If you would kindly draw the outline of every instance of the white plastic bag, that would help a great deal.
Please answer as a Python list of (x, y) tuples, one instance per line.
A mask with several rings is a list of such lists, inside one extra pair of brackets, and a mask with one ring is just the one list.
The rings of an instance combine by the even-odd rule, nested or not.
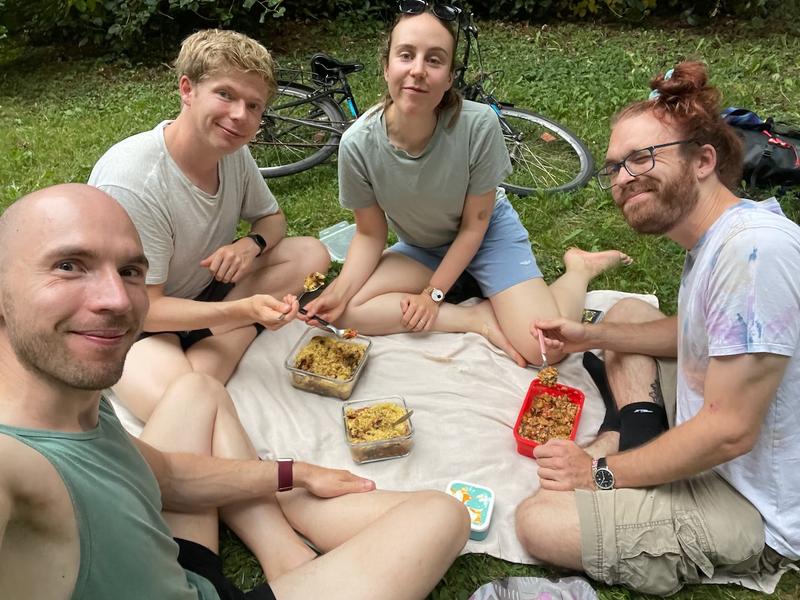
[(575, 576), (555, 580), (533, 577), (508, 577), (485, 584), (470, 596), (470, 600), (598, 600), (598, 596), (587, 580), (580, 577)]

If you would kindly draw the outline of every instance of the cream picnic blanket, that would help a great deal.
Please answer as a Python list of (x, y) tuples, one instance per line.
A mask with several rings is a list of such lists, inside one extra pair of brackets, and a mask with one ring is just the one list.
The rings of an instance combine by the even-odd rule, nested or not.
[[(415, 445), (409, 457), (361, 465), (354, 464), (345, 441), (340, 400), (295, 389), (283, 362), (305, 329), (306, 325), (296, 321), (275, 332), (264, 331), (251, 345), (227, 386), (235, 403), (242, 422), (259, 454), (264, 458), (289, 457), (329, 467), (344, 468), (374, 480), (379, 488), (396, 490), (443, 489), (453, 478), (493, 488), (497, 500), (487, 539), (468, 542), (463, 552), (484, 553), (513, 562), (534, 563), (515, 537), (514, 516), (516, 506), (539, 488), (536, 462), (517, 453), (513, 427), (530, 382), (538, 374), (535, 368), (522, 368), (478, 334), (400, 334), (371, 337), (373, 346), (361, 377), (354, 389), (351, 400), (400, 395), (414, 412)], [(583, 445), (593, 439), (606, 411), (596, 387), (582, 365), (582, 356), (576, 353), (558, 365), (560, 382), (584, 391), (586, 398), (576, 441)], [(606, 311), (622, 297), (636, 297), (657, 306), (657, 297), (610, 291), (594, 291), (587, 294), (585, 307)], [(139, 434), (142, 425), (116, 402), (119, 415), (132, 434)]]

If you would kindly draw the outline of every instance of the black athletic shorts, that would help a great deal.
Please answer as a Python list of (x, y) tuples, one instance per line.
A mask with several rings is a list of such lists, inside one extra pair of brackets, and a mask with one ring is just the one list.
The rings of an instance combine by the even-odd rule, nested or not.
[[(204, 328), (195, 330), (181, 331), (144, 332), (139, 336), (139, 340), (155, 335), (166, 333), (170, 333), (178, 336), (180, 344), (184, 352), (193, 345), (201, 340), (213, 335), (210, 329)], [(194, 298), (195, 301), (210, 302), (218, 302), (223, 300), (231, 290), (235, 287), (235, 283), (224, 283), (217, 280), (213, 279), (209, 285), (201, 291), (199, 295)], [(265, 328), (259, 323), (254, 323), (257, 333), (261, 333)]]
[(223, 574), (223, 567), (221, 558), (209, 549), (195, 542), (179, 538), (174, 538), (179, 546), (178, 562), (185, 569), (193, 572), (209, 580), (215, 588), (221, 600), (276, 600), (275, 596), (267, 583), (261, 584), (249, 592), (244, 592), (235, 587)]

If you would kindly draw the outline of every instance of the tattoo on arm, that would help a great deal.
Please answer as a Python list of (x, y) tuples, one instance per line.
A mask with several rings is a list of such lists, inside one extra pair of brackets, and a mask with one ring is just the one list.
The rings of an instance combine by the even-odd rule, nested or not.
[(662, 391), (660, 385), (660, 383), (657, 378), (655, 381), (651, 383), (649, 395), (650, 399), (657, 404), (664, 406), (664, 401)]

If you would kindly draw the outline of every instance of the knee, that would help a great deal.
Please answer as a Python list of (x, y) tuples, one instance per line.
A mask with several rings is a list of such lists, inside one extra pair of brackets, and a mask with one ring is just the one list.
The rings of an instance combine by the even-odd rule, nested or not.
[(548, 550), (558, 538), (557, 526), (558, 521), (555, 503), (556, 498), (552, 497), (557, 492), (548, 492), (541, 489), (538, 493), (526, 499), (517, 507), (515, 517), (515, 526), (518, 539), (524, 548), (532, 557), (545, 562), (551, 562)]
[(330, 266), (330, 255), (326, 247), (320, 241), (315, 238), (309, 237), (297, 238), (298, 247), (296, 256), (302, 261), (304, 273), (318, 271), (326, 273)]
[(417, 506), (415, 512), (426, 517), (434, 527), (439, 528), (440, 535), (445, 536), (453, 542), (453, 546), (460, 550), (466, 542), (470, 533), (470, 520), (468, 512), (462, 503), (451, 496), (442, 492), (431, 490), (414, 493), (413, 500)]
[(205, 415), (213, 417), (221, 410), (235, 410), (231, 399), (225, 387), (215, 378), (201, 372), (192, 372), (180, 376), (170, 384), (164, 394), (163, 401), (169, 403), (173, 406), (180, 405), (184, 406), (187, 414), (193, 414), (199, 417)]
[(614, 304), (607, 312), (604, 320), (610, 322), (642, 322), (659, 319), (665, 316), (659, 310), (646, 302), (636, 298), (623, 298)]

